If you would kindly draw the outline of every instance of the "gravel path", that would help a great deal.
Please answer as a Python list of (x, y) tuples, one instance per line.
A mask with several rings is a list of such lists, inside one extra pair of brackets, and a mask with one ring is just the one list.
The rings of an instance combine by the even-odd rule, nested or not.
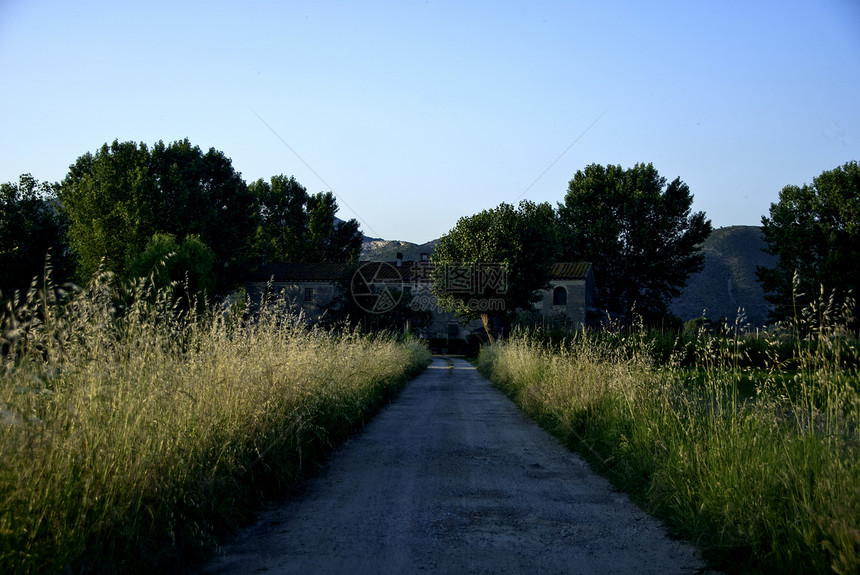
[(633, 573), (678, 574), (709, 573), (698, 554), (685, 543), (667, 538), (658, 522), (642, 512), (579, 459), (528, 419), (465, 360), (435, 358), (429, 369), (409, 384), (361, 433), (338, 449), (318, 476), (308, 481), (297, 495), (264, 511), (255, 523), (222, 548), (222, 553), (200, 570), (201, 575), (261, 573), (379, 574), (430, 573), (533, 573), (550, 574)]

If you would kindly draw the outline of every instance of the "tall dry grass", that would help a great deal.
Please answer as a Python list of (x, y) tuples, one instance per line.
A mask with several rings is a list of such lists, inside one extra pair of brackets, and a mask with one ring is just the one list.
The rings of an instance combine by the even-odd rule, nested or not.
[(103, 274), (82, 292), (63, 295), (46, 283), (31, 290), (29, 297), (10, 302), (2, 317), (0, 387), (0, 573), (137, 572), (204, 556), (215, 545), (218, 534), (244, 523), (262, 498), (276, 493), (313, 466), (323, 453), (362, 423), (412, 375), (429, 363), (428, 350), (414, 340), (322, 331), (307, 327), (282, 301), (270, 302), (250, 321), (212, 308), (204, 316), (182, 314), (168, 292), (154, 293), (145, 280), (123, 293)]
[[(860, 573), (860, 378), (855, 367), (846, 366), (843, 357), (856, 357), (853, 338), (842, 329), (832, 309), (822, 302), (797, 318), (798, 325), (770, 335), (766, 345), (775, 350), (785, 348), (785, 338), (795, 338), (796, 356), (789, 371), (777, 360), (763, 370), (741, 367), (750, 363), (737, 356), (742, 336), (737, 330), (719, 337), (703, 336), (697, 350), (697, 369), (655, 364), (645, 337), (609, 338), (583, 332), (573, 334), (566, 344), (550, 349), (525, 333), (482, 351), (479, 368), (525, 410), (566, 443), (580, 452), (651, 512), (664, 519), (672, 530), (698, 543), (717, 567), (732, 572), (779, 573)], [(756, 381), (754, 397), (737, 393), (740, 382)]]

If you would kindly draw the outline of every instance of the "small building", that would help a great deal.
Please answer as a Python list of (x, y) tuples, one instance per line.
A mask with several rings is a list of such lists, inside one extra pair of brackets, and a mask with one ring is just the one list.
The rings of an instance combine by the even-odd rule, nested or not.
[(594, 278), (591, 264), (586, 262), (558, 263), (553, 265), (551, 277), (550, 288), (543, 291), (543, 299), (539, 304), (541, 313), (546, 316), (560, 313), (570, 325), (575, 326), (589, 325), (594, 303)]
[(284, 294), (292, 305), (299, 310), (311, 321), (317, 321), (325, 312), (336, 297), (338, 288), (337, 283), (345, 271), (345, 265), (336, 263), (272, 263), (262, 266), (253, 273), (246, 285), (246, 291), (253, 306), (258, 304), (266, 294)]

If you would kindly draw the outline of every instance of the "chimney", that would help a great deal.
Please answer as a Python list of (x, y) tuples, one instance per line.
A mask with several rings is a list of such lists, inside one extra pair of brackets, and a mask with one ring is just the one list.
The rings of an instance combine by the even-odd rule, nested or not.
[(398, 252), (396, 255), (396, 264), (397, 268), (402, 267), (403, 259), (403, 254)]

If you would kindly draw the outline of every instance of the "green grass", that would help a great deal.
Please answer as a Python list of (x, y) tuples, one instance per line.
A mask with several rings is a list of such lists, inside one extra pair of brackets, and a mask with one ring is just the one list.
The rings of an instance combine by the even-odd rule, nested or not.
[(429, 363), (428, 349), (414, 340), (309, 330), (282, 302), (273, 302), (247, 322), (212, 308), (206, 316), (182, 316), (166, 293), (153, 294), (140, 282), (132, 294), (119, 294), (104, 275), (86, 290), (56, 302), (55, 289), (34, 290), (26, 301), (9, 304), (2, 318), (0, 380), (0, 573), (143, 572), (205, 557), (216, 545), (218, 536), (247, 522), (262, 499), (277, 494), (315, 466), (328, 450), (361, 425), (412, 376)]
[(627, 492), (648, 511), (663, 519), (673, 532), (697, 543), (717, 568), (739, 573), (856, 573), (860, 568), (860, 396), (857, 367), (846, 367), (842, 358), (853, 353), (853, 340), (837, 327), (821, 325), (807, 331), (807, 342), (796, 342), (797, 355), (789, 372), (779, 363), (763, 368), (746, 368), (738, 337), (700, 343), (695, 368), (657, 362), (646, 338), (620, 335), (612, 339), (587, 333), (573, 334), (565, 344), (550, 346), (525, 333), (482, 351), (479, 368), (528, 413)]

